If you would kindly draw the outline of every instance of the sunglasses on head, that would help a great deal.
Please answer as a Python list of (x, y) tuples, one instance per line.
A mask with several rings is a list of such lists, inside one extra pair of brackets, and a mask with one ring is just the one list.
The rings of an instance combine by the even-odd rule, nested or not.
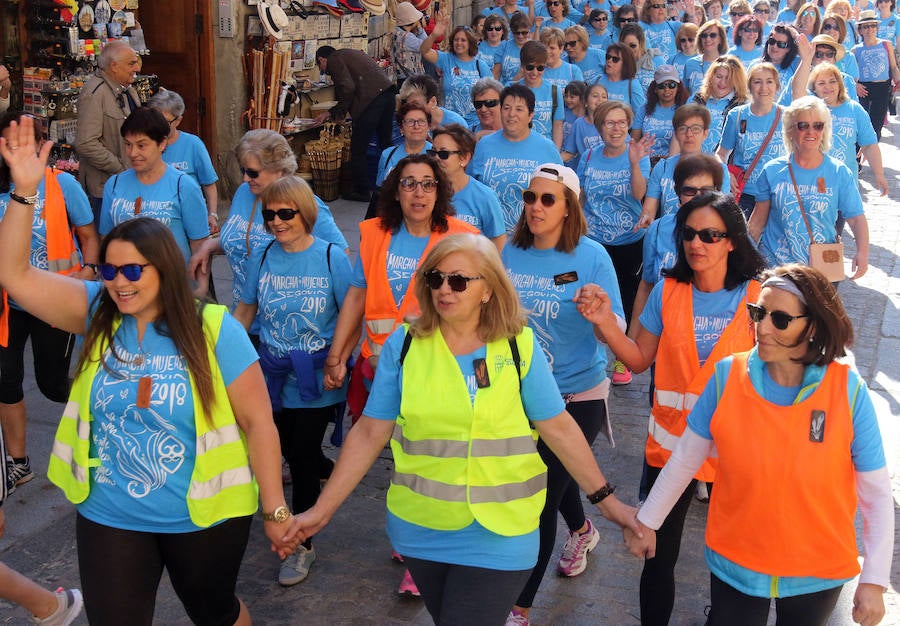
[(822, 131), (825, 126), (825, 122), (821, 121), (811, 122), (802, 121), (798, 121), (795, 125), (797, 129), (801, 131), (805, 131), (811, 127), (816, 131)]
[(276, 216), (282, 221), (291, 221), (300, 211), (295, 209), (285, 208), (275, 210), (271, 209), (263, 209), (261, 212), (263, 219), (268, 222), (274, 220)]
[(473, 105), (476, 110), (479, 110), (484, 107), (489, 108), (493, 108), (499, 106), (499, 99), (488, 99), (484, 100), (474, 100)]
[(99, 273), (103, 280), (110, 281), (114, 280), (117, 274), (120, 273), (130, 282), (136, 282), (141, 278), (144, 268), (152, 265), (148, 263), (143, 264), (131, 263), (118, 266), (107, 263), (102, 263), (98, 265)]
[(767, 315), (770, 317), (773, 326), (779, 330), (785, 330), (794, 320), (809, 317), (807, 314), (794, 316), (779, 310), (769, 311), (759, 305), (751, 303), (747, 303), (747, 307), (750, 319), (755, 323), (761, 323)]
[(410, 176), (399, 179), (400, 188), (408, 192), (413, 192), (417, 186), (421, 187), (422, 191), (428, 193), (435, 191), (438, 185), (437, 179), (425, 179), (420, 181)]
[(491, 31), (502, 32), (503, 30), (503, 26), (499, 25), (496, 26), (493, 26), (485, 27), (486, 32), (487, 31)]
[(528, 64), (524, 66), (524, 67), (526, 71), (532, 71), (536, 70), (540, 72), (544, 71), (545, 67), (544, 65), (540, 65)]
[(606, 61), (614, 63), (617, 63), (621, 61), (621, 57), (617, 56), (613, 56), (608, 54), (605, 57)]
[(669, 80), (671, 81), (665, 81), (657, 84), (656, 86), (658, 90), (667, 89), (676, 89), (679, 84), (677, 81)]
[[(557, 200), (557, 195), (550, 193), (544, 193), (539, 196), (541, 204), (545, 207), (550, 207), (554, 206)], [(522, 191), (523, 202), (530, 205), (536, 203), (538, 199), (538, 195), (533, 191), (528, 189)]]
[(714, 187), (697, 187), (691, 186), (683, 185), (677, 190), (677, 194), (688, 198), (692, 198), (696, 196), (701, 193), (713, 192), (718, 190)]
[(708, 244), (717, 243), (728, 236), (727, 233), (711, 228), (696, 230), (688, 226), (684, 226), (682, 234), (682, 240), (685, 242), (692, 242), (694, 238), (699, 236), (701, 242)]
[(425, 150), (429, 156), (436, 157), (442, 160), (446, 160), (453, 154), (458, 155), (462, 153), (460, 150), (433, 149), (432, 149)]
[(240, 167), (241, 173), (249, 178), (254, 180), (260, 176), (260, 170), (248, 168)]
[(448, 274), (435, 270), (429, 270), (423, 276), (428, 287), (432, 290), (437, 290), (441, 288), (446, 281), (453, 292), (463, 292), (467, 289), (469, 281), (485, 279), (483, 276), (468, 277), (461, 274), (452, 273)]
[(771, 38), (767, 41), (767, 45), (771, 46), (775, 46), (776, 48), (783, 49), (787, 49), (790, 44), (788, 40), (782, 41)]
[(699, 35), (700, 40), (701, 39), (715, 39), (719, 36), (718, 32), (706, 32)]

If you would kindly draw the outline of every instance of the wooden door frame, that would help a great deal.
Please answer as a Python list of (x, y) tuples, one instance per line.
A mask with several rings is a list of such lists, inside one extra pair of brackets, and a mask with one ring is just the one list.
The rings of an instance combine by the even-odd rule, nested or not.
[(200, 120), (199, 135), (204, 142), (210, 155), (217, 155), (217, 112), (215, 92), (215, 75), (214, 32), (215, 20), (213, 13), (213, 6), (214, 0), (195, 0), (195, 12), (202, 21), (202, 27), (199, 34), (198, 50), (199, 54), (198, 67), (200, 74), (200, 94), (205, 103), (205, 113)]

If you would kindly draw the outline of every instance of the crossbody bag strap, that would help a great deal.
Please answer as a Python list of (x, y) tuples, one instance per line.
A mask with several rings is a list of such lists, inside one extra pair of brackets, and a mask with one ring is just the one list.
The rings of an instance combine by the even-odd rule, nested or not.
[[(745, 171), (744, 180), (749, 180), (751, 174), (757, 165), (761, 157), (767, 148), (769, 143), (772, 138), (781, 118), (781, 108), (776, 105), (775, 104), (776, 110), (775, 118), (772, 125), (762, 143), (754, 159)], [(799, 193), (798, 195), (798, 202), (799, 200)]]
[(813, 233), (807, 216), (796, 180), (789, 159), (788, 164), (788, 169), (792, 184), (794, 188), (798, 203), (811, 243), (814, 243)]

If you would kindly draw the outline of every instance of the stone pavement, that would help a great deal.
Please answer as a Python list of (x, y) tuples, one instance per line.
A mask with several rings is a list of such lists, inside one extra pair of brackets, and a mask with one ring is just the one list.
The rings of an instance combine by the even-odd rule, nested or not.
[[(247, 604), (256, 624), (428, 624), (432, 623), (420, 600), (399, 598), (395, 593), (404, 569), (390, 560), (390, 547), (384, 532), (384, 497), (391, 469), (390, 454), (385, 451), (327, 528), (315, 540), (318, 558), (307, 581), (292, 588), (280, 588), (276, 582), (278, 560), (269, 550), (257, 518), (238, 582), (238, 593)], [(839, 290), (856, 328), (855, 353), (856, 365), (870, 385), (879, 415), (893, 478), (894, 505), (900, 500), (900, 440), (897, 423), (900, 407), (900, 225), (897, 200), (900, 196), (900, 156), (897, 121), (891, 120), (882, 147), (892, 199), (880, 198), (873, 190), (868, 168), (863, 173), (863, 189), (872, 240), (869, 271), (858, 283), (844, 282)], [(29, 412), (29, 450), (38, 478), (16, 491), (4, 508), (8, 528), (0, 544), (0, 560), (49, 587), (78, 585), (73, 509), (44, 475), (52, 437), (61, 408), (41, 398), (29, 371), (26, 390)], [(641, 564), (624, 550), (620, 532), (585, 503), (603, 539), (591, 556), (587, 571), (576, 579), (560, 579), (551, 572), (564, 540), (561, 529), (554, 558), (531, 614), (534, 625), (638, 625), (638, 586)], [(640, 475), (647, 416), (648, 377), (643, 373), (628, 386), (614, 388), (610, 405), (615, 431), (616, 449), (599, 439), (593, 448), (606, 475), (619, 486), (622, 499), (634, 504)], [(676, 578), (677, 590), (673, 626), (702, 626), (710, 576), (702, 558), (706, 506), (695, 501), (688, 517)], [(330, 205), (354, 252), (358, 244), (358, 223), (366, 206), (337, 200)], [(165, 578), (159, 594), (155, 623), (190, 624)], [(891, 589), (886, 596), (888, 613), (882, 624), (900, 624), (900, 548), (895, 547)], [(846, 586), (831, 626), (849, 624), (854, 583)], [(24, 610), (0, 601), (0, 624), (26, 624)], [(214, 268), (219, 294), (228, 298), (231, 278), (224, 260), (218, 258)], [(340, 450), (328, 447), (326, 453), (335, 458)], [(87, 623), (83, 616), (75, 624)]]

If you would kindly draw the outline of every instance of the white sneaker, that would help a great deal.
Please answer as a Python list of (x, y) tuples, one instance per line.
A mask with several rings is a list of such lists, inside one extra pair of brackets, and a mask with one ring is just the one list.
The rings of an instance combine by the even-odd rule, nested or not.
[(588, 527), (585, 533), (572, 532), (564, 547), (562, 555), (558, 563), (557, 571), (560, 576), (573, 577), (579, 575), (587, 568), (587, 554), (596, 547), (599, 542), (600, 536), (590, 520), (586, 519)]
[(47, 617), (42, 619), (32, 616), (29, 620), (34, 624), (45, 626), (69, 626), (81, 612), (83, 604), (83, 599), (81, 593), (78, 589), (71, 589), (67, 590), (60, 588), (55, 591), (58, 602), (58, 606), (57, 610)]
[(508, 616), (505, 622), (505, 626), (530, 626), (529, 620), (527, 616), (523, 614), (517, 613), (515, 611), (511, 611)]
[(300, 544), (293, 553), (283, 560), (280, 569), (278, 579), (279, 584), (283, 586), (291, 586), (300, 583), (308, 577), (310, 568), (312, 564), (316, 559), (316, 554), (313, 546), (308, 549)]

